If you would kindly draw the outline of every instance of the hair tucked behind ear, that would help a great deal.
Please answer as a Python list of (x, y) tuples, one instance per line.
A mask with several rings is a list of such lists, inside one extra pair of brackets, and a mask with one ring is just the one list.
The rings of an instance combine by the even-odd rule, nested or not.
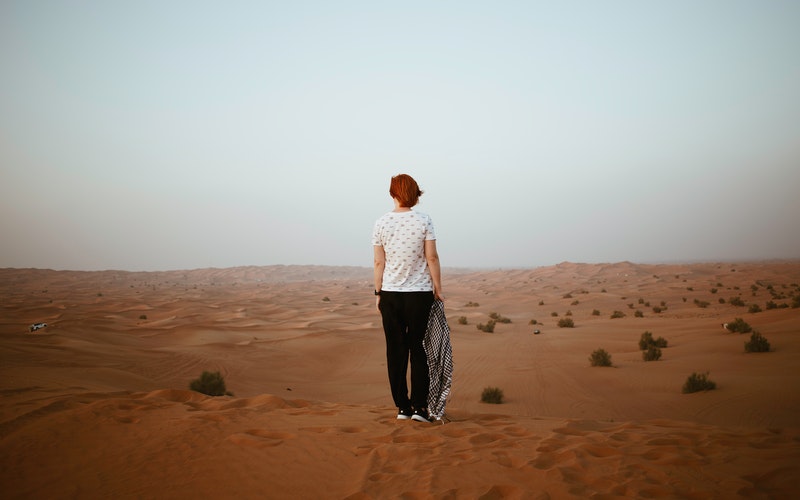
[(414, 206), (418, 203), (419, 197), (424, 193), (420, 189), (416, 181), (410, 176), (406, 174), (399, 174), (391, 179), (389, 194), (400, 202), (400, 206), (409, 208)]

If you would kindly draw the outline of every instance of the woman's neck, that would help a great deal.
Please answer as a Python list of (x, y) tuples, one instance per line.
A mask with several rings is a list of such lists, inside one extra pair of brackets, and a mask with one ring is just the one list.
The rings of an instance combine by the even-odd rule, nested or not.
[(395, 206), (394, 210), (392, 211), (397, 212), (406, 212), (411, 211), (411, 208), (402, 206), (398, 200), (393, 198)]

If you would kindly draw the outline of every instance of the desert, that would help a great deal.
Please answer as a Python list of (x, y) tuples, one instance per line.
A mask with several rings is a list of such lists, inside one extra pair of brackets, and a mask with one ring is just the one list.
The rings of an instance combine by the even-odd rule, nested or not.
[[(371, 267), (273, 266), (151, 272), (0, 269), (0, 462), (0, 487), (7, 498), (797, 498), (800, 487), (800, 260), (674, 264), (570, 263), (527, 269), (445, 269), (443, 275), (455, 367), (446, 418), (433, 424), (396, 420), (386, 378), (383, 332), (372, 294)], [(189, 384), (205, 370), (223, 375), (229, 395), (213, 397), (189, 390)], [(723, 328), (740, 318), (769, 341), (770, 352), (745, 352), (750, 336)], [(638, 342), (645, 331), (667, 340), (658, 360), (645, 362)], [(707, 374), (715, 389), (683, 394), (684, 382), (694, 373)], [(610, 354), (612, 367), (592, 366), (588, 358), (599, 348)], [(482, 391), (489, 386), (503, 391), (502, 404), (481, 402)], [(491, 333), (477, 329), (493, 316), (502, 318)]]

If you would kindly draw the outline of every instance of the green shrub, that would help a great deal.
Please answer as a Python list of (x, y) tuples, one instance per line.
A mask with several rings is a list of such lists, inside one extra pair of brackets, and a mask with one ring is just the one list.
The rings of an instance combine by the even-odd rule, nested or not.
[(504, 395), (503, 391), (499, 388), (495, 387), (486, 387), (483, 391), (481, 397), (481, 402), (485, 403), (494, 404), (503, 404)]
[(592, 353), (589, 359), (591, 366), (595, 366), (608, 367), (612, 366), (611, 356), (608, 352), (601, 348), (599, 348)]
[(753, 330), (749, 341), (745, 343), (745, 352), (770, 352), (770, 345), (767, 339), (758, 332)]
[(558, 327), (563, 328), (567, 327), (568, 328), (573, 328), (574, 326), (574, 321), (570, 318), (563, 318), (558, 321)]
[(211, 396), (233, 395), (226, 391), (225, 381), (220, 372), (212, 372), (204, 371), (199, 378), (194, 380), (190, 384), (190, 390)]
[(625, 313), (621, 312), (623, 311), (615, 310), (612, 314), (610, 318), (613, 319), (619, 318), (623, 318), (625, 317)]
[(695, 372), (688, 377), (682, 388), (682, 393), (686, 394), (695, 392), (712, 390), (716, 388), (716, 384), (712, 381), (708, 379), (708, 372), (701, 374)]
[(493, 312), (489, 314), (490, 318), (496, 321), (497, 322), (506, 324), (508, 323), (512, 323), (510, 319), (499, 314), (495, 312)]
[(734, 306), (741, 307), (745, 306), (745, 302), (740, 298), (742, 297), (731, 297), (728, 302), (732, 305)]
[(646, 350), (642, 351), (643, 359), (645, 361), (656, 361), (660, 359), (662, 353), (660, 348), (654, 345), (650, 345)]
[(651, 332), (646, 331), (640, 336), (639, 345), (639, 350), (647, 350), (650, 346), (654, 346), (660, 348), (666, 348), (668, 344), (667, 340), (662, 337), (658, 337), (657, 339), (654, 339)]
[(496, 321), (492, 319), (490, 319), (486, 324), (480, 323), (477, 325), (477, 329), (484, 332), (489, 333), (493, 333), (495, 325), (496, 325)]
[(748, 309), (748, 312), (751, 313), (757, 313), (762, 312), (761, 307), (757, 304), (751, 304)]
[(727, 330), (733, 332), (744, 333), (748, 333), (752, 331), (752, 327), (746, 322), (741, 318), (737, 318), (732, 322), (727, 324)]

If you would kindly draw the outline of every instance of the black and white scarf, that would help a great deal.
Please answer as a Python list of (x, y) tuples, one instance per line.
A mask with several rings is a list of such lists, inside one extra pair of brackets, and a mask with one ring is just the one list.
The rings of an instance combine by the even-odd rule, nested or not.
[(450, 330), (445, 315), (443, 302), (439, 300), (434, 300), (429, 317), (427, 328), (423, 343), (427, 358), (429, 375), (428, 412), (432, 419), (441, 420), (445, 412), (446, 403), (451, 389), (453, 368), (452, 349), (450, 338)]

